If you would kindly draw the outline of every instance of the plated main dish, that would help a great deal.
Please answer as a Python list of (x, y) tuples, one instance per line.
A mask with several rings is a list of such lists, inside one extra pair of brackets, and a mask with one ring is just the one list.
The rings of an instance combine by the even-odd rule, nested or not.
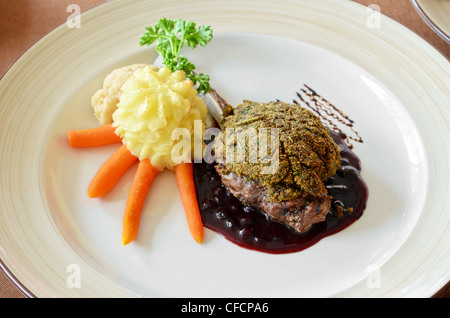
[[(361, 168), (360, 161), (353, 151), (351, 141), (362, 142), (361, 138), (353, 128), (353, 122), (336, 107), (306, 85), (294, 94), (295, 98), (290, 103), (275, 99), (271, 101), (256, 101), (244, 100), (240, 105), (230, 105), (209, 84), (209, 76), (195, 71), (195, 66), (181, 54), (182, 47), (206, 46), (213, 36), (210, 26), (197, 26), (194, 22), (162, 18), (154, 27), (147, 27), (139, 45), (154, 45), (161, 58), (151, 64), (132, 64), (113, 70), (105, 79), (102, 87), (92, 97), (92, 106), (100, 126), (89, 129), (68, 131), (68, 140), (72, 147), (93, 147), (115, 143), (119, 144), (118, 150), (101, 166), (88, 187), (88, 195), (92, 198), (101, 197), (110, 191), (125, 172), (137, 163), (137, 167), (126, 205), (123, 221), (122, 244), (130, 244), (137, 236), (140, 216), (149, 188), (159, 171), (174, 170), (191, 235), (198, 243), (202, 243), (204, 226), (242, 247), (274, 254), (300, 251), (312, 245), (324, 237), (342, 230), (361, 217), (366, 206), (368, 190), (360, 174)], [(347, 135), (340, 128), (340, 124), (349, 127), (354, 136)]]

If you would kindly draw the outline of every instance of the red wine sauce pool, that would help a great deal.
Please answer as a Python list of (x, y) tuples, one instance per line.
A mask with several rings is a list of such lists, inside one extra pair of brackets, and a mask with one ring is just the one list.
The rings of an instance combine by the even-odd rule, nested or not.
[[(328, 192), (333, 198), (332, 204), (325, 221), (313, 225), (308, 232), (301, 234), (296, 233), (285, 225), (269, 220), (263, 212), (256, 208), (243, 204), (228, 191), (226, 187), (222, 185), (220, 177), (214, 169), (214, 164), (200, 163), (194, 165), (194, 177), (197, 190), (197, 196), (204, 226), (220, 234), (227, 239), (242, 247), (262, 252), (276, 254), (297, 252), (312, 246), (323, 238), (336, 233), (346, 228), (362, 216), (368, 197), (368, 189), (360, 174), (361, 168), (359, 159), (345, 143), (346, 136), (342, 133), (331, 131), (332, 137), (339, 146), (341, 154), (341, 166), (337, 173), (325, 182)], [(350, 208), (352, 208), (351, 212), (341, 212)]]

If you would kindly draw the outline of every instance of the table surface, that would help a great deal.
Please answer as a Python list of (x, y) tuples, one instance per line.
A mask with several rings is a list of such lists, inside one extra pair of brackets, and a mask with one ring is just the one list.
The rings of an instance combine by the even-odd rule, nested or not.
[[(0, 0), (0, 11), (2, 15), (0, 22), (0, 74), (4, 73), (13, 62), (26, 50), (46, 34), (66, 21), (69, 14), (66, 9), (69, 4), (78, 4), (82, 12), (107, 1), (104, 0), (18, 0), (12, 1)], [(450, 45), (437, 35), (424, 21), (416, 11), (410, 0), (354, 0), (366, 6), (373, 4), (378, 5), (382, 13), (390, 17), (409, 28), (427, 41), (450, 60)], [(0, 298), (25, 298), (26, 296), (15, 286), (4, 272), (0, 269)], [(450, 286), (448, 284), (433, 296), (449, 298), (450, 294)]]

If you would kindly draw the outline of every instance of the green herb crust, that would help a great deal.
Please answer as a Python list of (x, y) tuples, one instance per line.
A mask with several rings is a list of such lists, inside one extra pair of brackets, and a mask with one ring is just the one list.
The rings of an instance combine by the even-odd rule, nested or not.
[[(328, 130), (312, 112), (299, 106), (282, 102), (259, 103), (245, 100), (235, 108), (234, 113), (226, 118), (224, 124), (224, 130), (216, 137), (216, 142), (222, 142), (229, 140), (232, 145), (237, 146), (237, 141), (226, 136), (225, 132), (227, 128), (232, 128), (236, 131), (254, 128), (257, 132), (261, 128), (266, 128), (269, 133), (271, 128), (277, 128), (279, 136), (279, 146), (278, 150), (279, 158), (278, 170), (272, 174), (261, 174), (261, 167), (269, 165), (260, 161), (252, 162), (248, 156), (258, 145), (260, 139), (250, 133), (246, 139), (244, 148), (246, 156), (244, 161), (226, 160), (226, 151), (221, 152), (220, 147), (216, 155), (223, 158), (225, 163), (222, 168), (226, 171), (230, 171), (247, 178), (258, 181), (269, 187), (269, 199), (276, 201), (288, 200), (299, 196), (306, 192), (316, 197), (322, 196), (326, 191), (323, 181), (335, 174), (340, 165), (340, 155), (338, 146), (333, 140)], [(275, 155), (270, 152), (270, 135), (267, 142), (268, 155)]]

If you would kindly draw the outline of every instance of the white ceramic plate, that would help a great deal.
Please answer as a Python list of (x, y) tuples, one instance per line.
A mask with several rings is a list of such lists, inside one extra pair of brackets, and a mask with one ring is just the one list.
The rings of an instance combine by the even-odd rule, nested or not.
[(450, 44), (450, 0), (412, 0), (413, 5), (421, 16), (430, 27), (438, 34)]
[[(449, 197), (448, 182), (449, 173), (448, 122), (449, 116), (448, 61), (427, 43), (399, 24), (350, 1), (259, 1), (256, 7), (252, 1), (180, 1), (113, 1), (82, 14), (80, 29), (71, 29), (63, 24), (36, 44), (16, 62), (0, 81), (1, 194), (0, 209), (0, 257), (8, 271), (31, 294), (38, 297), (330, 297), (370, 297), (431, 296), (450, 279), (448, 216)], [(112, 192), (102, 199), (87, 199), (86, 190), (90, 180), (102, 163), (118, 147), (113, 145), (94, 149), (71, 149), (66, 142), (66, 130), (98, 126), (90, 106), (90, 98), (108, 72), (117, 66), (152, 61), (156, 55), (153, 49), (139, 47), (138, 40), (145, 26), (154, 24), (161, 16), (188, 19), (213, 26), (215, 39), (205, 48), (186, 53), (201, 71), (212, 75), (212, 85), (234, 106), (244, 98), (262, 101), (277, 99), (290, 101), (305, 82), (350, 115), (365, 142), (354, 147), (363, 162), (363, 177), (369, 186), (369, 202), (364, 216), (346, 230), (323, 240), (303, 252), (283, 255), (271, 255), (240, 248), (211, 231), (206, 231), (204, 244), (199, 245), (190, 237), (173, 174), (169, 171), (159, 174), (151, 188), (136, 241), (126, 247), (120, 244), (123, 209), (134, 170), (128, 172)], [(373, 18), (379, 19), (374, 29)]]

